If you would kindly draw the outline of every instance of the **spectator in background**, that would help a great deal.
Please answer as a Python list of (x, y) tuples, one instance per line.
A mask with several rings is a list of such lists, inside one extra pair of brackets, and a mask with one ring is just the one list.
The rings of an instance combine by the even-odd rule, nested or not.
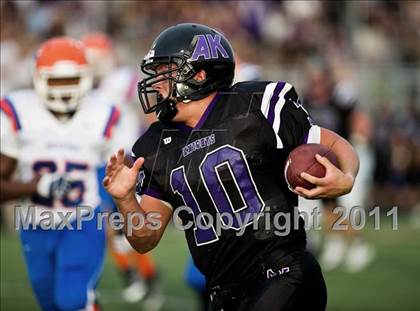
[(304, 105), (316, 124), (334, 131), (350, 141), (358, 153), (361, 163), (358, 177), (351, 193), (336, 199), (325, 199), (319, 202), (301, 200), (303, 205), (309, 205), (313, 208), (322, 204), (324, 208), (323, 213), (327, 231), (323, 250), (320, 256), (321, 265), (325, 271), (334, 269), (343, 264), (348, 272), (356, 272), (361, 270), (373, 259), (374, 251), (373, 247), (363, 240), (359, 231), (354, 230), (347, 219), (348, 231), (334, 231), (333, 225), (337, 225), (338, 214), (333, 212), (337, 206), (343, 206), (349, 211), (354, 207), (366, 208), (368, 191), (371, 184), (371, 172), (373, 167), (372, 156), (370, 148), (371, 132), (370, 119), (356, 105), (356, 93), (351, 81), (345, 73), (345, 65), (344, 61), (339, 61), (340, 66), (336, 66), (333, 61), (328, 64), (319, 64), (309, 67), (307, 88), (304, 98)]

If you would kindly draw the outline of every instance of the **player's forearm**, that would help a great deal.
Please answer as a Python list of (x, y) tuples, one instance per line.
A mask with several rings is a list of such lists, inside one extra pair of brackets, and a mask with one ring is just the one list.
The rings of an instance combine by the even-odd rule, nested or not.
[(16, 181), (12, 181), (4, 179), (0, 179), (0, 202), (3, 202), (19, 198), (26, 197), (33, 195), (37, 193), (37, 184), (38, 180), (35, 179), (27, 183)]
[(357, 154), (354, 149), (346, 139), (340, 138), (331, 148), (332, 150), (337, 156), (341, 171), (347, 175), (351, 176), (354, 180), (356, 178), (359, 168), (359, 159)]
[(323, 128), (321, 131), (321, 144), (328, 146), (332, 151), (336, 154), (340, 169), (348, 178), (351, 183), (349, 191), (351, 190), (359, 168), (359, 159), (357, 154), (354, 149), (349, 142), (340, 136), (333, 132)]
[[(119, 210), (122, 214), (124, 218), (124, 232), (128, 240), (132, 246), (135, 250), (141, 253), (146, 253), (151, 250), (155, 247), (158, 241), (158, 237), (157, 230), (149, 229), (147, 225), (147, 218), (145, 213), (134, 194), (131, 194), (127, 199), (119, 200), (114, 199), (117, 205)], [(139, 227), (140, 217), (132, 217), (135, 213), (141, 213), (143, 217), (144, 223)], [(132, 221), (130, 223), (128, 220), (131, 216)], [(132, 228), (128, 228), (128, 226), (132, 226)]]

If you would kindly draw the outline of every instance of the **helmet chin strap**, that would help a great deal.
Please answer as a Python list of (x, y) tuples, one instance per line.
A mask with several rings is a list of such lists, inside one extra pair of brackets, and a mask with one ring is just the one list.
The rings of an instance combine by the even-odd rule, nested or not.
[[(179, 100), (185, 103), (188, 103), (195, 100), (199, 100), (206, 97), (213, 90), (213, 86), (209, 85), (193, 91), (187, 96), (180, 96), (177, 91), (177, 85), (174, 85), (172, 92), (172, 96), (163, 102), (161, 104), (158, 110), (157, 114), (157, 118), (161, 121), (165, 123), (171, 122), (171, 121), (175, 116), (178, 112), (176, 105)], [(198, 86), (200, 83), (195, 83), (192, 85)], [(204, 84), (205, 80), (200, 84)]]
[(162, 103), (158, 109), (157, 116), (158, 119), (164, 123), (169, 123), (175, 116), (178, 112), (178, 110), (176, 107), (177, 102), (175, 98), (169, 98)]

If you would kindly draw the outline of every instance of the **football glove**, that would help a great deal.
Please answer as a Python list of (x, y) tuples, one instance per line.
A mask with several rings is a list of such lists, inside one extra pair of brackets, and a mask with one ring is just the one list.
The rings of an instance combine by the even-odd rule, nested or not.
[(37, 190), (38, 194), (44, 197), (50, 197), (56, 199), (60, 199), (64, 197), (71, 189), (71, 180), (68, 175), (64, 174), (53, 174), (47, 173), (43, 174), (37, 184)]

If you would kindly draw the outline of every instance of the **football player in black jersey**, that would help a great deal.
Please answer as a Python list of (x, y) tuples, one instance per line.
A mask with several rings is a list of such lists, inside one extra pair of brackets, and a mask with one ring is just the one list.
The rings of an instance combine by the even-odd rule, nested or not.
[[(305, 249), (305, 235), (302, 218), (296, 226), (285, 226), (279, 231), (278, 215), (288, 215), (283, 219), (294, 219), (298, 194), (307, 198), (335, 197), (347, 193), (351, 190), (359, 165), (357, 156), (349, 143), (335, 133), (314, 125), (304, 109), (293, 86), (285, 82), (242, 82), (232, 86), (235, 63), (231, 46), (223, 34), (207, 26), (187, 23), (174, 26), (163, 31), (155, 40), (141, 67), (148, 76), (138, 84), (140, 101), (146, 113), (156, 112), (159, 118), (135, 144), (132, 149), (134, 162), (131, 168), (124, 165), (124, 150), (119, 150), (108, 162), (104, 184), (127, 221), (132, 213), (159, 213), (161, 226), (148, 226), (148, 222), (136, 229), (125, 227), (127, 237), (133, 247), (140, 252), (148, 252), (156, 246), (173, 214), (177, 214), (186, 226), (185, 235), (196, 266), (205, 275), (214, 310), (324, 310), (326, 305), (326, 288), (318, 263)], [(310, 190), (297, 187), (293, 193), (288, 189), (283, 174), (284, 162), (290, 151), (299, 145), (310, 142), (320, 143), (331, 148), (339, 158), (340, 170), (332, 165), (326, 158), (318, 157), (318, 161), (326, 167), (327, 173), (323, 179), (307, 175), (301, 176), (317, 186)], [(224, 226), (220, 231), (212, 220), (219, 219)], [(136, 197), (136, 192), (142, 197), (140, 203)]]

